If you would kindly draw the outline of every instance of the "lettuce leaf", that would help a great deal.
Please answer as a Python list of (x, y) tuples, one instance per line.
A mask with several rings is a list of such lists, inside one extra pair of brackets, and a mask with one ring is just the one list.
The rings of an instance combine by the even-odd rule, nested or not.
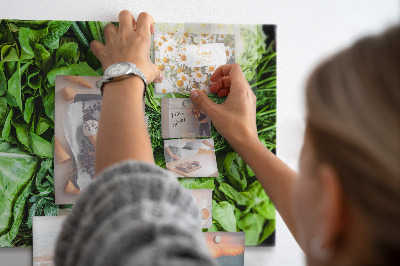
[(11, 246), (11, 242), (17, 234), (21, 222), (24, 214), (24, 208), (31, 189), (31, 183), (38, 164), (38, 159), (35, 157), (12, 146), (5, 142), (0, 141), (0, 190), (3, 193), (0, 193), (0, 247)]

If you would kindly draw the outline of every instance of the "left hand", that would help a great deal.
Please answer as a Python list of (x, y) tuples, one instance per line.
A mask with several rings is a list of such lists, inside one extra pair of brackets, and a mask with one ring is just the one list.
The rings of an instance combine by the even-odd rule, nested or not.
[(154, 32), (154, 20), (148, 13), (144, 12), (139, 14), (137, 21), (136, 22), (130, 11), (125, 10), (120, 12), (119, 17), (119, 28), (111, 23), (107, 25), (104, 30), (105, 40), (106, 43), (104, 44), (96, 40), (92, 41), (90, 45), (91, 50), (100, 61), (104, 72), (111, 64), (122, 62), (130, 62), (135, 64), (144, 74), (148, 82), (160, 82), (163, 77), (157, 67), (150, 59), (151, 36)]

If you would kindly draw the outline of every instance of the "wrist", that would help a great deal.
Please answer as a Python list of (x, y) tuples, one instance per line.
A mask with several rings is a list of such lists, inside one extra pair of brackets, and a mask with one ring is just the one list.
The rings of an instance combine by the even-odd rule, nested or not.
[(244, 134), (239, 134), (229, 139), (228, 141), (233, 148), (239, 153), (244, 149), (246, 150), (250, 147), (252, 147), (252, 148), (256, 146), (262, 145), (261, 141), (259, 139), (257, 134), (247, 134), (247, 135), (243, 133)]
[(119, 94), (125, 95), (127, 97), (131, 96), (136, 97), (140, 97), (140, 99), (143, 99), (144, 92), (145, 86), (143, 81), (140, 77), (136, 76), (133, 76), (119, 80), (117, 79), (110, 82), (104, 84), (103, 91), (103, 95), (107, 95), (116, 93)]

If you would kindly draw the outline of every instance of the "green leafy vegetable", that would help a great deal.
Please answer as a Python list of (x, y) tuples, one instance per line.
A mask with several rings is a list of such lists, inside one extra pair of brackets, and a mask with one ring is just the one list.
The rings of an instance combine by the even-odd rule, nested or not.
[(226, 201), (222, 201), (218, 204), (214, 199), (212, 203), (212, 208), (213, 218), (222, 228), (223, 229), (228, 232), (235, 232), (237, 231), (236, 226), (236, 220), (234, 212), (235, 207), (233, 205)]
[[(34, 21), (0, 20), (0, 128), (1, 132), (0, 155), (5, 149), (16, 158), (32, 158), (32, 162), (4, 161), (0, 158), (0, 168), (10, 169), (11, 165), (26, 169), (18, 178), (25, 178), (18, 190), (2, 189), (10, 194), (6, 201), (0, 198), (0, 208), (8, 208), (8, 212), (0, 211), (12, 218), (0, 217), (0, 246), (24, 246), (32, 244), (32, 215), (56, 215), (57, 209), (71, 206), (54, 206), (53, 138), (54, 134), (54, 94), (55, 76), (62, 75), (97, 76), (102, 74), (101, 64), (89, 49), (89, 44), (93, 39), (104, 42), (104, 27), (109, 22)], [(191, 189), (214, 189), (213, 198), (213, 227), (208, 231), (246, 231), (246, 245), (257, 245), (268, 239), (275, 229), (275, 208), (251, 170), (223, 137), (212, 126), (212, 136), (214, 140), (219, 174), (218, 178), (187, 178), (178, 180), (185, 187)], [(249, 25), (242, 28), (241, 33), (244, 40), (242, 44), (242, 53), (237, 55), (236, 61), (241, 65), (246, 78), (252, 86), (257, 96), (257, 128), (261, 142), (274, 153), (276, 149), (276, 55), (275, 42), (266, 37), (261, 28)], [(145, 109), (149, 122), (149, 130), (156, 164), (165, 168), (163, 141), (161, 131), (160, 99), (154, 97), (154, 87), (150, 83), (145, 99)], [(212, 100), (219, 103), (224, 102), (224, 98), (210, 96)], [(16, 186), (13, 181), (9, 184), (1, 178), (0, 185)], [(34, 161), (33, 172), (27, 170)], [(3, 141), (16, 145), (12, 147)], [(268, 46), (264, 45), (267, 39)]]
[(0, 247), (8, 246), (17, 233), (19, 225), (21, 222), (25, 204), (30, 192), (30, 185), (38, 163), (38, 159), (14, 147), (3, 141), (0, 141), (0, 190), (4, 192), (0, 194)]

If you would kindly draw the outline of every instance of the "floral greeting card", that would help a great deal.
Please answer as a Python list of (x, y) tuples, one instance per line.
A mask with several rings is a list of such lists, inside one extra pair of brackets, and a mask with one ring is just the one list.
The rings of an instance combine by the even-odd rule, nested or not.
[(222, 65), (235, 62), (235, 35), (223, 34), (205, 34), (183, 33), (168, 33), (158, 32), (154, 34), (154, 55), (155, 62), (159, 69), (164, 74), (165, 78), (163, 82), (155, 85), (155, 93), (180, 93), (187, 94), (192, 90), (197, 89), (209, 93), (209, 88), (211, 84), (210, 78), (215, 69)]

